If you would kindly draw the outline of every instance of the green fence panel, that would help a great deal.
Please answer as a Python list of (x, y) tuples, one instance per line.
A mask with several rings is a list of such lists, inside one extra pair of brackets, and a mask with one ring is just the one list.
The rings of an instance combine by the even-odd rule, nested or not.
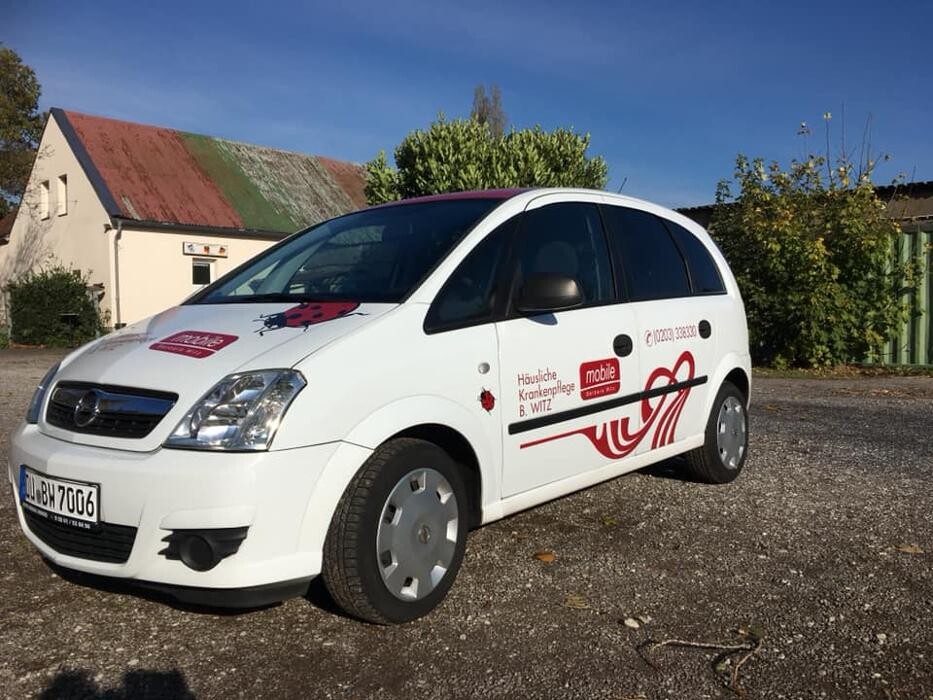
[[(902, 299), (911, 313), (904, 320), (899, 328), (897, 350), (895, 361), (900, 364), (911, 364), (911, 340), (914, 317), (914, 310), (916, 295), (914, 289), (906, 289)], [(899, 248), (899, 261), (902, 266), (909, 261), (914, 248), (915, 235), (911, 232), (904, 232), (902, 239), (902, 244)]]
[(919, 278), (915, 288), (901, 290), (901, 299), (907, 306), (910, 312), (908, 318), (900, 325), (894, 338), (885, 345), (880, 362), (885, 363), (920, 365), (933, 364), (933, 272), (933, 230), (921, 230), (918, 225), (914, 230), (907, 230), (895, 241), (892, 251), (892, 260), (902, 264), (911, 259), (919, 260), (921, 266)]
[(920, 297), (923, 301), (922, 317), (920, 321), (920, 333), (919, 344), (922, 354), (919, 360), (920, 364), (933, 365), (933, 229), (921, 233), (918, 237), (922, 246), (920, 251), (924, 265)]

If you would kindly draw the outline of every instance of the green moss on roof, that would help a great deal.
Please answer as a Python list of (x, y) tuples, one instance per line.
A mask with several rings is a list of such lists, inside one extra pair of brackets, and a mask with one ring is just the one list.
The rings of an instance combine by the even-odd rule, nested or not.
[(260, 230), (291, 232), (301, 227), (301, 223), (296, 221), (285, 211), (264, 196), (254, 181), (243, 169), (239, 161), (225, 148), (220, 140), (198, 134), (180, 133), (187, 148), (198, 163), (216, 184), (244, 222), (244, 227)]
[(216, 139), (217, 148), (236, 162), (243, 173), (255, 186), (271, 207), (287, 216), (301, 228), (322, 220), (328, 219), (356, 208), (346, 192), (339, 185), (330, 172), (317, 158), (313, 156), (221, 139)]

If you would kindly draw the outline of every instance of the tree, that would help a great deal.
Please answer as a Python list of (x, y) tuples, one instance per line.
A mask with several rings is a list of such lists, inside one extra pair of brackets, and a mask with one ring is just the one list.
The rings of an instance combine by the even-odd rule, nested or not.
[(487, 97), (484, 85), (478, 85), (474, 90), (473, 108), (470, 117), (481, 124), (486, 125), (493, 137), (503, 137), (507, 123), (507, 117), (503, 109), (500, 88), (495, 83), (490, 86), (490, 93)]
[(559, 129), (549, 132), (538, 126), (531, 129), (513, 130), (500, 137), (493, 136), (487, 126), (475, 119), (449, 121), (442, 115), (425, 130), (414, 130), (405, 137), (395, 150), (396, 170), (390, 166), (383, 151), (367, 164), (366, 196), (370, 204), (423, 195), (478, 189), (544, 186), (604, 189), (609, 168), (601, 157), (587, 157), (590, 140), (589, 134), (579, 135), (568, 129)]
[(874, 164), (870, 159), (864, 169), (857, 169), (842, 155), (833, 167), (824, 156), (811, 156), (802, 161), (792, 161), (789, 168), (738, 155), (733, 180), (740, 190), (738, 196), (731, 196), (732, 183), (722, 180), (717, 189), (716, 208), (709, 228), (735, 274), (744, 299), (749, 325), (753, 361), (778, 366), (817, 366), (860, 361), (879, 356), (883, 345), (907, 313), (899, 299), (904, 285), (912, 284), (913, 265), (899, 266), (892, 261), (892, 250), (900, 235), (899, 225), (886, 215), (885, 205), (877, 196), (871, 178)]
[(41, 136), (45, 121), (45, 114), (37, 111), (41, 88), (33, 70), (22, 62), (18, 54), (9, 48), (0, 46), (0, 219), (19, 202), (26, 186)]

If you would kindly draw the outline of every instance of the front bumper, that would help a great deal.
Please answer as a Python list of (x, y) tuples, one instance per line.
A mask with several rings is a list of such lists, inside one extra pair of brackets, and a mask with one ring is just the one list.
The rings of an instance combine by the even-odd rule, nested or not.
[[(163, 449), (142, 453), (73, 444), (42, 434), (36, 426), (23, 423), (11, 438), (9, 474), (21, 527), (34, 546), (55, 565), (83, 573), (133, 581), (189, 602), (211, 603), (210, 590), (201, 595), (197, 592), (211, 588), (217, 593), (214, 604), (224, 605), (223, 596), (233, 600), (243, 591), (288, 592), (292, 595), (321, 571), (321, 548), (331, 514), (316, 513), (309, 507), (317, 481), (342, 442), (286, 450), (255, 453), (229, 453)], [(137, 529), (127, 559), (121, 563), (98, 561), (62, 553), (63, 546), (53, 547), (47, 534), (42, 540), (29, 526), (18, 496), (17, 485), (21, 464), (48, 476), (100, 484), (100, 521), (111, 526)], [(209, 571), (195, 571), (178, 559), (165, 557), (166, 537), (177, 531), (248, 527), (247, 535), (234, 555), (222, 559)]]
[(213, 588), (184, 586), (95, 575), (60, 566), (48, 560), (48, 565), (63, 578), (72, 583), (110, 592), (134, 594), (161, 601), (168, 601), (184, 605), (198, 607), (244, 609), (264, 607), (287, 599), (307, 594), (313, 577), (261, 585), (237, 588)]

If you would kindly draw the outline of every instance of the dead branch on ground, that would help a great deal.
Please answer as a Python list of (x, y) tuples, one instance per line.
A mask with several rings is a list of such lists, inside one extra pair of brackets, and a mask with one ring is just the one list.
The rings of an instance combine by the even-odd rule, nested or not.
[(740, 697), (745, 697), (746, 693), (739, 683), (739, 674), (742, 667), (747, 661), (759, 651), (763, 638), (758, 634), (740, 628), (739, 633), (748, 640), (740, 644), (731, 644), (715, 642), (706, 642), (678, 639), (674, 638), (648, 644), (646, 653), (649, 655), (661, 647), (679, 647), (715, 650), (721, 652), (716, 658), (720, 661), (714, 665), (718, 673), (721, 663), (731, 656), (741, 653), (732, 670), (730, 680), (727, 686)]

